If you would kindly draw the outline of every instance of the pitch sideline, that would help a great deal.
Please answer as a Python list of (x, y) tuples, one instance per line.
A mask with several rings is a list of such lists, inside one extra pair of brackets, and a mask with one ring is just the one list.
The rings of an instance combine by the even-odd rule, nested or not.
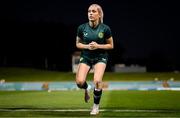
[[(20, 113), (20, 111), (24, 112), (22, 111), (26, 112), (30, 111), (39, 112), (83, 112), (90, 111), (90, 109), (24, 109), (8, 108), (3, 108), (5, 109), (0, 109), (0, 112), (7, 111), (7, 112), (9, 111), (13, 112), (11, 111), (19, 111)], [(122, 109), (100, 109), (101, 112), (147, 112), (151, 113), (162, 112), (180, 112), (180, 110), (134, 110), (128, 109), (130, 110), (126, 109), (124, 110)]]

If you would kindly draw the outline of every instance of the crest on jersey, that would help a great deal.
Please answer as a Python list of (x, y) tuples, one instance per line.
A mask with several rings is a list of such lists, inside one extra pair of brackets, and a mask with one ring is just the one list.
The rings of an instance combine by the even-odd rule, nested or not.
[(103, 32), (99, 32), (98, 35), (99, 38), (103, 38), (104, 37), (104, 33)]

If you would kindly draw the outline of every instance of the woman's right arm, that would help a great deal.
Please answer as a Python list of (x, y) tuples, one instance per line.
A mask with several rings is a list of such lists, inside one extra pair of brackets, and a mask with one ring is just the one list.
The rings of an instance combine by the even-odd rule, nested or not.
[(87, 44), (85, 44), (81, 43), (81, 38), (77, 36), (76, 39), (76, 47), (79, 49), (89, 49), (89, 45)]

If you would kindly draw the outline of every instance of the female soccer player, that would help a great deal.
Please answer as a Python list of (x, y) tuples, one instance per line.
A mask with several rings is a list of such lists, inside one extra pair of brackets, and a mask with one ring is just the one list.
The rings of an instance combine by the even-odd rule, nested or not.
[(102, 93), (102, 80), (105, 70), (108, 59), (108, 55), (106, 50), (113, 49), (113, 40), (111, 32), (111, 30), (108, 26), (103, 23), (103, 11), (100, 5), (96, 4), (93, 4), (89, 6), (88, 11), (88, 16), (89, 22), (83, 24), (79, 26), (77, 30), (76, 45), (77, 48), (82, 50), (78, 70), (76, 74), (76, 82), (78, 87), (85, 90), (85, 102), (89, 102), (90, 97), (88, 93), (88, 85), (86, 82), (86, 78), (88, 73), (92, 66), (94, 66), (94, 76), (93, 81), (95, 86), (94, 87), (94, 104), (90, 113), (91, 115), (95, 115), (99, 113), (99, 105)]

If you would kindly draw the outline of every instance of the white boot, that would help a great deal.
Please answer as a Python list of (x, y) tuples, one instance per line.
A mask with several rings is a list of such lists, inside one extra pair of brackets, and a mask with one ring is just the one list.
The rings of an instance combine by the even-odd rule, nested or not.
[(89, 113), (92, 115), (97, 115), (99, 112), (99, 104), (94, 104), (91, 112)]

